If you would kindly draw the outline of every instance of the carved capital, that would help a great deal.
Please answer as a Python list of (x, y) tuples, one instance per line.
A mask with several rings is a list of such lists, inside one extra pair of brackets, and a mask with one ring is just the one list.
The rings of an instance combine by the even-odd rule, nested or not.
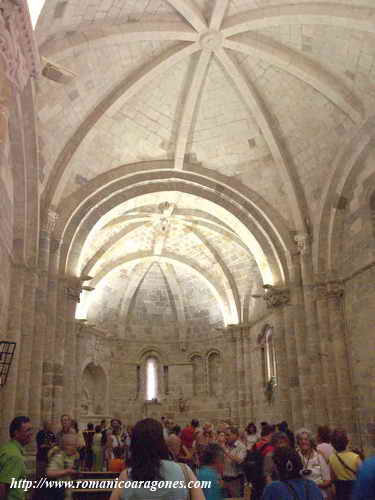
[(65, 292), (68, 298), (68, 300), (78, 303), (80, 302), (80, 295), (82, 291), (82, 288), (79, 286), (68, 285), (65, 289)]
[(52, 233), (55, 227), (57, 221), (59, 217), (59, 214), (58, 214), (52, 210), (48, 210), (48, 212), (44, 219), (43, 218), (41, 229), (46, 232), (50, 234)]
[(0, 56), (3, 60), (5, 64), (5, 73), (7, 78), (15, 87), (19, 91), (23, 90), (31, 76), (36, 77), (40, 72), (40, 62), (27, 5), (26, 0), (2, 0), (0, 7)]
[(263, 298), (267, 304), (267, 308), (274, 308), (282, 306), (290, 302), (290, 293), (289, 289), (275, 287), (271, 285), (264, 285), (263, 287), (265, 290)]
[(295, 235), (294, 239), (297, 245), (298, 251), (301, 255), (306, 255), (310, 254), (311, 246), (311, 238), (309, 234), (307, 233), (299, 233)]

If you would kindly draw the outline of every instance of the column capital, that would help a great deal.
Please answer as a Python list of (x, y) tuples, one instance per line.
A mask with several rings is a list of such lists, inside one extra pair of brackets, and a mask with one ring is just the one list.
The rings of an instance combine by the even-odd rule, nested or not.
[(281, 288), (266, 284), (263, 287), (265, 290), (263, 298), (266, 302), (267, 308), (276, 308), (288, 304), (290, 301), (290, 290), (286, 288)]
[(65, 287), (65, 293), (68, 299), (69, 300), (73, 302), (79, 303), (80, 301), (80, 295), (82, 291), (82, 287), (80, 282), (72, 279), (70, 278), (66, 278)]
[(52, 209), (48, 209), (47, 214), (43, 217), (41, 226), (41, 230), (46, 232), (50, 234), (52, 233), (55, 227), (57, 221), (59, 217), (59, 214), (53, 210)]
[(309, 255), (311, 251), (311, 241), (312, 239), (309, 233), (298, 233), (294, 236), (294, 240), (297, 246), (298, 252), (301, 255)]

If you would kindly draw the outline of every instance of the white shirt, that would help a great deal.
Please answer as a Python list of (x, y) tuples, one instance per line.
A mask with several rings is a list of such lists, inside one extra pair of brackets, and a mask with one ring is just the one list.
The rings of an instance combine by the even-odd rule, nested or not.
[[(227, 446), (226, 451), (231, 455), (239, 459), (242, 463), (245, 459), (247, 453), (247, 449), (245, 445), (240, 441), (236, 440), (232, 446)], [(236, 477), (242, 474), (242, 470), (241, 465), (236, 463), (225, 455), (224, 464), (224, 476), (231, 477)]]

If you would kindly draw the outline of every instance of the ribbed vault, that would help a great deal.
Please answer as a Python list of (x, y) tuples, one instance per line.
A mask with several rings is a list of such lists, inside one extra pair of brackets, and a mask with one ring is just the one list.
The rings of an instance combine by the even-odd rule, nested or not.
[[(343, 137), (358, 137), (375, 102), (373, 87), (375, 77), (374, 28), (375, 9), (371, 0), (354, 0), (317, 2), (269, 0), (140, 0), (133, 2), (114, 0), (100, 6), (86, 0), (55, 3), (47, 0), (37, 27), (41, 53), (59, 68), (69, 70), (70, 78), (59, 84), (44, 79), (37, 85), (42, 159), (39, 175), (42, 194), (42, 218), (52, 209), (59, 215), (53, 238), (61, 242), (55, 271), (76, 278), (91, 276), (92, 291), (84, 294), (81, 309), (92, 315), (104, 290), (120, 288), (115, 315), (110, 315), (119, 335), (134, 321), (140, 310), (141, 296), (147, 301), (159, 283), (166, 306), (186, 336), (186, 310), (189, 300), (183, 295), (193, 274), (215, 303), (222, 319), (213, 314), (212, 324), (251, 320), (252, 296), (263, 284), (288, 284), (290, 264), (296, 252), (295, 238), (314, 238), (318, 253), (333, 254), (323, 235), (312, 235), (319, 218), (329, 221), (331, 234), (337, 232), (331, 210), (334, 180), (341, 176), (339, 164), (344, 156)], [(327, 58), (327, 51), (335, 52), (335, 58)]]

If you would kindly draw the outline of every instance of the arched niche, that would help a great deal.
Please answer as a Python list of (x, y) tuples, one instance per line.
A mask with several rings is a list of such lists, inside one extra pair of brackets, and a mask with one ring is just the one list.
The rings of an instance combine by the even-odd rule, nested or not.
[(208, 353), (207, 358), (208, 385), (209, 395), (215, 397), (219, 396), (222, 392), (222, 361), (220, 353), (217, 351), (212, 351)]
[(108, 390), (107, 377), (102, 367), (93, 363), (89, 363), (83, 370), (81, 380), (81, 414), (86, 415), (102, 415), (107, 413), (107, 392)]
[(205, 391), (205, 377), (204, 362), (202, 356), (198, 354), (193, 354), (190, 359), (193, 367), (193, 392), (194, 396), (202, 395)]

